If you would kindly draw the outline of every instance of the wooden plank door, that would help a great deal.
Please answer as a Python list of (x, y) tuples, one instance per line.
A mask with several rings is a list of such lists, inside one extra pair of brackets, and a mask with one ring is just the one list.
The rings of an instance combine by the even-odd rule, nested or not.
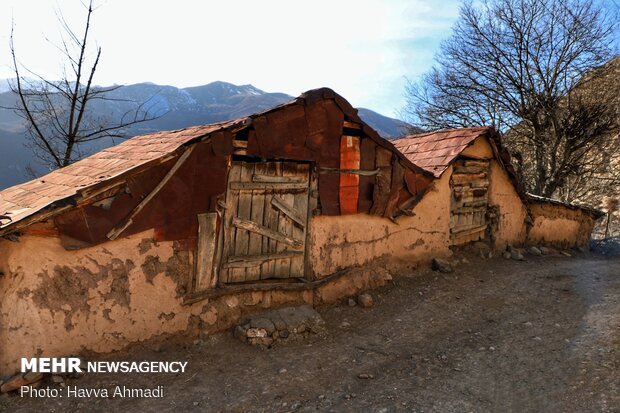
[(488, 207), (489, 167), (489, 161), (483, 160), (471, 160), (459, 159), (453, 163), (453, 173), (450, 181), (452, 193), (450, 227), (452, 245), (459, 245), (485, 238), (487, 225), (486, 215)]
[(257, 163), (233, 162), (229, 174), (224, 225), (224, 244), (221, 263), (220, 283), (235, 283), (277, 278), (293, 278), (304, 277), (305, 249), (308, 214), (309, 186), (309, 165), (289, 162), (263, 162)]

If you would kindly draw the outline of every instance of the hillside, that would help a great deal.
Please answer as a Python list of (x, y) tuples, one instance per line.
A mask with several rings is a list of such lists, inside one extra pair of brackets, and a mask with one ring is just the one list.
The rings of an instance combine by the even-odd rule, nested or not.
[[(151, 121), (136, 125), (127, 131), (127, 137), (162, 130), (172, 130), (195, 125), (206, 124), (228, 120), (260, 112), (290, 100), (293, 97), (283, 93), (271, 93), (263, 91), (251, 85), (236, 85), (220, 81), (200, 86), (184, 88), (146, 83), (127, 85), (116, 90), (109, 95), (112, 101), (93, 101), (93, 113), (112, 119), (117, 119), (135, 107), (135, 102), (146, 102), (144, 107), (151, 113), (162, 116)], [(27, 141), (22, 120), (12, 110), (0, 109), (0, 189), (25, 181), (33, 177), (26, 170), (31, 169), (39, 175), (46, 173), (48, 169), (36, 159), (25, 145)], [(360, 117), (376, 130), (382, 136), (389, 139), (402, 135), (407, 123), (384, 116), (368, 109), (359, 108)], [(117, 143), (109, 138), (79, 148), (86, 155)], [(0, 108), (15, 106), (16, 96), (10, 92), (0, 93)], [(6, 81), (0, 81), (4, 86)]]

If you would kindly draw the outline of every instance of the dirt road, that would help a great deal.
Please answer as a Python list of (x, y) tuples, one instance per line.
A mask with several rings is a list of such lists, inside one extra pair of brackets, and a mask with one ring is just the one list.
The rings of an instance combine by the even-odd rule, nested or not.
[(578, 257), (529, 257), (524, 263), (500, 258), (488, 260), (470, 258), (449, 275), (423, 270), (395, 277), (394, 283), (374, 292), (375, 306), (368, 309), (344, 305), (320, 309), (329, 331), (325, 337), (315, 336), (301, 343), (281, 345), (265, 350), (248, 346), (226, 334), (182, 346), (171, 344), (156, 351), (140, 348), (110, 356), (110, 360), (188, 360), (189, 371), (180, 375), (87, 375), (68, 384), (84, 388), (111, 388), (118, 384), (136, 387), (164, 386), (165, 397), (155, 399), (56, 398), (36, 399), (13, 396), (0, 399), (0, 408), (16, 412), (113, 411), (156, 411), (171, 412), (196, 411), (271, 412), (299, 411), (410, 412), (526, 411), (539, 412), (620, 412), (620, 259), (605, 259), (586, 255)]

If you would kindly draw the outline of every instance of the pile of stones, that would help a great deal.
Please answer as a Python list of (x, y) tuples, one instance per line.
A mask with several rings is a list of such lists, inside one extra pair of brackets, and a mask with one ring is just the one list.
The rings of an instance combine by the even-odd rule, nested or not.
[(325, 322), (312, 306), (308, 305), (282, 308), (252, 315), (249, 319), (234, 328), (234, 336), (239, 339), (252, 345), (256, 345), (268, 347), (272, 345), (277, 341), (286, 341), (298, 338), (304, 338), (313, 334), (321, 334), (325, 333)]

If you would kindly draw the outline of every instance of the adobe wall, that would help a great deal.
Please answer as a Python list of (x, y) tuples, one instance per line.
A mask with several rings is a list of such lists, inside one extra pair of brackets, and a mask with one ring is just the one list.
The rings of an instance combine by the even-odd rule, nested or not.
[(179, 250), (174, 242), (153, 242), (153, 231), (148, 231), (136, 235), (77, 251), (65, 251), (57, 238), (24, 235), (16, 242), (0, 239), (0, 301), (0, 377), (12, 374), (18, 367), (20, 357), (47, 356), (65, 356), (83, 351), (109, 352), (143, 340), (162, 338), (172, 334), (185, 333), (195, 336), (200, 330), (209, 334), (231, 328), (245, 313), (275, 306), (309, 303), (315, 305), (334, 302), (345, 297), (382, 285), (390, 278), (388, 273), (368, 268), (352, 271), (314, 289), (287, 291), (246, 291), (202, 300), (190, 305), (183, 304), (190, 273), (190, 252)]
[(434, 181), (433, 185), (413, 210), (415, 216), (400, 216), (395, 223), (385, 218), (363, 214), (340, 216), (314, 216), (310, 224), (310, 239), (309, 258), (315, 278), (322, 278), (344, 268), (362, 266), (383, 258), (391, 258), (386, 264), (391, 267), (410, 266), (420, 262), (429, 261), (434, 257), (447, 256), (451, 254), (449, 249), (450, 241), (449, 233), (450, 199), (449, 177), (451, 173), (451, 168), (438, 180)]
[(596, 221), (591, 215), (580, 209), (572, 209), (566, 206), (561, 205), (548, 202), (533, 202), (530, 206), (531, 214), (534, 222), (532, 227), (529, 232), (527, 242), (533, 245), (551, 245), (561, 247), (585, 247), (589, 241), (591, 233)]
[(504, 250), (507, 245), (521, 245), (525, 242), (527, 230), (526, 223), (528, 212), (526, 207), (516, 191), (512, 182), (505, 171), (496, 160), (491, 160), (490, 167), (489, 205), (494, 206), (498, 206), (499, 212), (497, 227), (494, 232), (495, 238), (494, 244), (496, 250)]

